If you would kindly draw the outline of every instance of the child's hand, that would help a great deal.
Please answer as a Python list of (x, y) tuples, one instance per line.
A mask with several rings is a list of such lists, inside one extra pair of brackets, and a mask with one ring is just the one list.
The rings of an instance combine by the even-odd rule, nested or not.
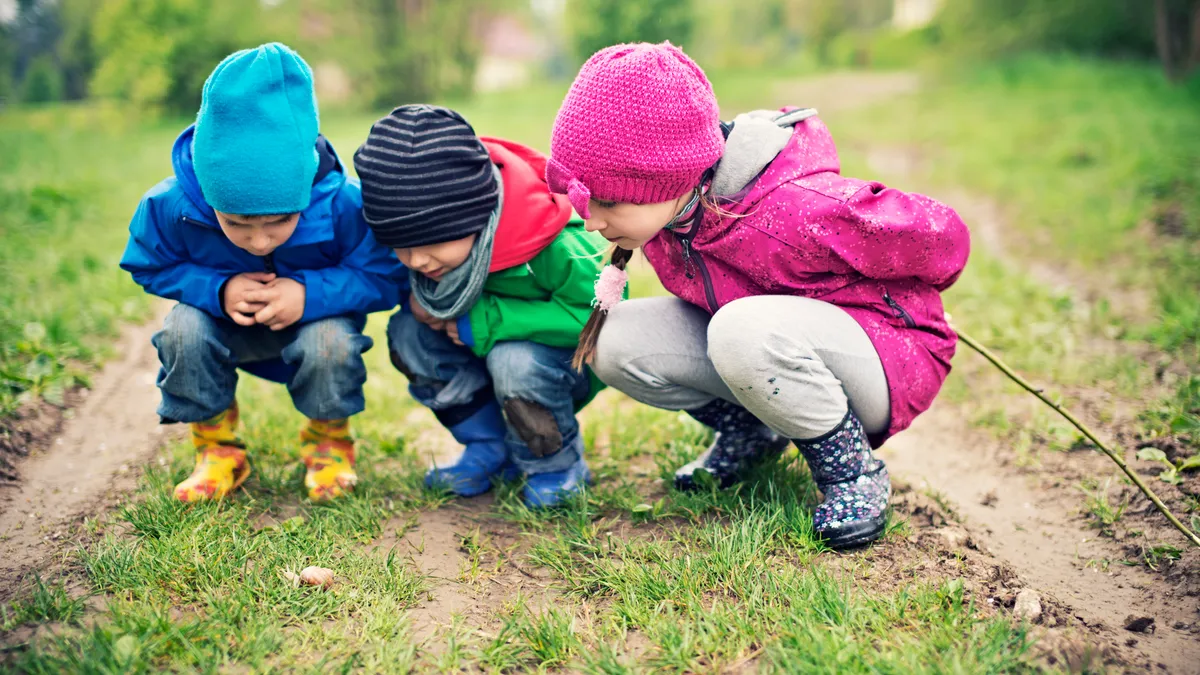
[(245, 297), (247, 301), (265, 304), (254, 316), (255, 322), (268, 326), (274, 331), (282, 330), (295, 323), (302, 317), (306, 298), (306, 290), (303, 284), (288, 278), (278, 278), (266, 284), (261, 289), (248, 292)]
[(445, 329), (446, 322), (435, 317), (428, 313), (420, 304), (417, 300), (414, 294), (410, 294), (408, 305), (414, 317), (421, 323), (440, 331)]
[(447, 321), (445, 324), (445, 331), (450, 339), (457, 345), (461, 346), (465, 346), (465, 343), (460, 338), (460, 337), (457, 321)]
[(266, 284), (274, 280), (275, 274), (263, 272), (250, 272), (236, 275), (228, 280), (223, 288), (222, 308), (226, 314), (236, 323), (243, 326), (251, 326), (256, 323), (254, 315), (266, 306), (265, 303), (248, 301), (245, 296), (248, 292), (264, 289)]

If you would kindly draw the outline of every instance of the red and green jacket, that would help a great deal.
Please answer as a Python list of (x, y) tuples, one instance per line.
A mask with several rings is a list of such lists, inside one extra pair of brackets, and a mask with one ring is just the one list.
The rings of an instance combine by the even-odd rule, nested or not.
[[(482, 138), (504, 182), (504, 200), (494, 242), (491, 268), (481, 296), (469, 313), (459, 319), (459, 336), (479, 357), (488, 354), (497, 342), (522, 340), (573, 350), (578, 344), (580, 334), (591, 313), (595, 283), (608, 243), (600, 234), (586, 232), (583, 221), (574, 215), (565, 196), (551, 194), (545, 182), (545, 157), (534, 150), (506, 140)], [(593, 374), (590, 398), (604, 386)]]

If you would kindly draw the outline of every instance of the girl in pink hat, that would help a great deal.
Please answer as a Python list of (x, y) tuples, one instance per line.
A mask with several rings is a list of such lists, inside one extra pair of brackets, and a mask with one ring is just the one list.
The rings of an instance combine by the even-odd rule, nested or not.
[[(882, 534), (891, 487), (887, 469), (871, 452), (932, 404), (949, 370), (957, 339), (944, 314), (940, 294), (957, 279), (968, 259), (969, 232), (955, 211), (933, 199), (842, 176), (830, 132), (810, 108), (752, 112), (722, 124), (713, 91), (702, 70), (678, 48), (665, 44), (619, 44), (596, 53), (582, 68), (561, 106), (553, 131), (547, 177), (552, 191), (565, 194), (588, 225), (617, 246), (597, 285), (597, 308), (582, 338), (576, 362), (588, 359), (602, 381), (651, 406), (684, 411), (717, 432), (713, 446), (674, 476), (678, 489), (693, 489), (696, 471), (706, 471), (723, 487), (739, 481), (754, 463), (780, 454), (789, 442), (797, 445), (825, 499), (814, 511), (814, 531), (832, 548), (859, 547)], [(625, 265), (639, 246), (672, 297), (638, 299), (619, 303)]]

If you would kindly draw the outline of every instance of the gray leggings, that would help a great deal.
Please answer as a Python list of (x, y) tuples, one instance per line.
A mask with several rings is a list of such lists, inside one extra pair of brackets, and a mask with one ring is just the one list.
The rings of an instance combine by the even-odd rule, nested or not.
[(644, 403), (671, 410), (692, 410), (719, 398), (742, 405), (773, 430), (791, 439), (805, 440), (820, 437), (838, 426), (850, 406), (871, 434), (885, 431), (890, 419), (889, 391), (881, 362), (865, 331), (845, 312), (832, 304), (794, 296), (753, 296), (730, 302), (711, 317), (691, 304), (674, 297), (645, 298), (622, 302), (611, 312), (599, 338), (593, 370), (603, 382)]

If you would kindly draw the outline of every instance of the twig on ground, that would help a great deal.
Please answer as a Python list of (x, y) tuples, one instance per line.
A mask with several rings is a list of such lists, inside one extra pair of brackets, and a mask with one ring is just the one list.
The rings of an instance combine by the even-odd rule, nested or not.
[(1071, 413), (1045, 395), (1043, 389), (1036, 388), (1019, 375), (1008, 365), (971, 336), (956, 328), (954, 328), (960, 339), (994, 365), (1009, 378), (1057, 412), (1077, 429), (1116, 464), (1133, 482), (1138, 488), (1167, 519), (1178, 530), (1196, 547), (1200, 547), (1200, 536), (1193, 532), (1178, 519), (1139, 475), (1130, 468), (1121, 455), (1099, 439), (1095, 433)]

